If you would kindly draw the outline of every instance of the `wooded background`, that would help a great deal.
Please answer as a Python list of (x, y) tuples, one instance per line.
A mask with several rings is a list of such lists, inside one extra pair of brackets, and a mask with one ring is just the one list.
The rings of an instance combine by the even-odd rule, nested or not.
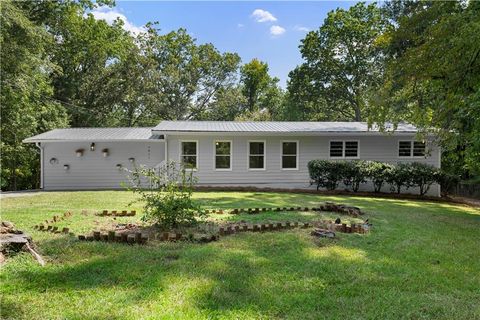
[(189, 119), (194, 120), (264, 120), (365, 121), (382, 126), (386, 123), (411, 122), (421, 129), (420, 138), (426, 133), (435, 132), (444, 151), (442, 160), (444, 169), (469, 181), (479, 181), (480, 170), (480, 1), (421, 2), (413, 1), (391, 1), (381, 5), (358, 3), (349, 8), (331, 11), (317, 30), (309, 32), (298, 46), (304, 62), (290, 72), (286, 91), (278, 85), (279, 80), (269, 75), (268, 63), (255, 59), (244, 64), (237, 53), (221, 52), (212, 44), (200, 44), (183, 29), (162, 34), (155, 23), (149, 23), (144, 33), (133, 35), (125, 31), (121, 19), (110, 25), (87, 13), (98, 5), (115, 6), (112, 1), (42, 1), (16, 2), (4, 0), (1, 4), (1, 182), (1, 190), (10, 190), (39, 188), (39, 155), (35, 146), (21, 142), (24, 138), (58, 127), (89, 127), (152, 126), (163, 120)]

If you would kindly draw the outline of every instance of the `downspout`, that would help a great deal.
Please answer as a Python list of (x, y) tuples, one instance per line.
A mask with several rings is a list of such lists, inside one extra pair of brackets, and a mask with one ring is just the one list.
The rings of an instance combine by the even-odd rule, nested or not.
[(166, 164), (165, 167), (166, 168), (165, 173), (165, 181), (167, 181), (168, 177), (168, 171), (167, 171), (169, 167), (168, 162), (168, 141), (166, 133), (164, 136), (165, 158), (164, 163)]
[(44, 187), (44, 147), (40, 145), (42, 144), (40, 142), (36, 142), (35, 145), (39, 148), (40, 152), (40, 170), (41, 168), (40, 177), (40, 189), (43, 189)]
[(165, 162), (169, 161), (168, 160), (168, 142), (167, 135), (164, 135), (164, 139), (165, 155)]

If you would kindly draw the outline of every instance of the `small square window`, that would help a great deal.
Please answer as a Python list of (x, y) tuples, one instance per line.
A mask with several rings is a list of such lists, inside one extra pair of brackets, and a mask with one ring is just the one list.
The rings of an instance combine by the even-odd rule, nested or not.
[(400, 157), (411, 157), (411, 141), (400, 141), (399, 144), (399, 153), (398, 153)]
[(340, 158), (343, 157), (343, 141), (331, 141), (330, 144), (330, 157)]
[(358, 157), (358, 141), (346, 141), (345, 144), (345, 158), (354, 158)]
[(413, 156), (416, 157), (424, 157), (425, 155), (425, 148), (426, 150), (425, 142), (418, 141), (414, 141), (413, 144)]

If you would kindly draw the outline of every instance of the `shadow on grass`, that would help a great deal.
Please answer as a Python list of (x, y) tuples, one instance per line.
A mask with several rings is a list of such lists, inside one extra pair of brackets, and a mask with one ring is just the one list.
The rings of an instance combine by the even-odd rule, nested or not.
[[(17, 271), (16, 286), (33, 294), (43, 294), (45, 290), (63, 292), (99, 292), (113, 290), (122, 296), (123, 306), (130, 307), (144, 303), (156, 295), (167, 295), (167, 301), (180, 294), (198, 309), (210, 313), (228, 310), (241, 310), (266, 315), (279, 315), (278, 308), (296, 309), (298, 300), (308, 299), (308, 308), (314, 308), (314, 297), (318, 298), (324, 295), (322, 288), (327, 286), (329, 281), (325, 274), (332, 271), (332, 264), (338, 271), (351, 269), (352, 264), (365, 263), (365, 259), (357, 260), (346, 259), (341, 255), (329, 255), (319, 259), (304, 253), (315, 247), (304, 231), (292, 232), (237, 235), (225, 238), (219, 242), (206, 245), (182, 244), (164, 244), (139, 247), (116, 244), (94, 243), (73, 243), (66, 253), (69, 257), (62, 256), (61, 250), (47, 251), (51, 254), (56, 254), (56, 260), (70, 260), (68, 264), (58, 265), (54, 259), (44, 268), (28, 268)], [(46, 247), (67, 247), (60, 242), (64, 239), (56, 239), (42, 245)], [(74, 253), (81, 252), (81, 256)], [(359, 249), (348, 249), (354, 251)]]

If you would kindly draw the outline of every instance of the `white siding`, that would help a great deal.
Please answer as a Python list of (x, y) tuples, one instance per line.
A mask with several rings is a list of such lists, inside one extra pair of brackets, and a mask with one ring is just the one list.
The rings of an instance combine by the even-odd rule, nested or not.
[[(128, 169), (134, 166), (129, 162), (129, 158), (135, 158), (135, 165), (141, 165), (154, 166), (164, 160), (164, 156), (165, 149), (163, 141), (119, 141), (114, 142), (95, 142), (95, 151), (90, 151), (90, 142), (50, 142), (42, 144), (44, 148), (44, 162), (43, 166), (44, 170), (44, 189), (48, 190), (77, 189), (89, 189), (122, 188), (121, 182), (126, 181), (126, 172), (117, 169), (116, 165), (121, 164)], [(82, 157), (77, 157), (75, 153), (76, 149), (85, 149), (84, 153)], [(102, 149), (109, 148), (109, 156), (105, 158), (102, 154)], [(57, 158), (59, 163), (55, 164), (49, 163), (51, 158)], [(65, 164), (68, 164), (70, 168), (67, 172), (63, 169)]]
[[(359, 140), (359, 159), (366, 160), (373, 160), (392, 163), (417, 161), (440, 167), (439, 151), (436, 146), (430, 145), (430, 155), (426, 158), (403, 159), (398, 157), (398, 141), (413, 139), (408, 137), (386, 136), (310, 136), (306, 137), (278, 136), (228, 136), (224, 135), (210, 136), (169, 135), (167, 138), (168, 142), (168, 156), (170, 160), (179, 161), (179, 149), (181, 140), (198, 140), (198, 168), (195, 174), (198, 178), (200, 185), (223, 185), (279, 187), (305, 188), (309, 187), (309, 178), (307, 164), (311, 159), (329, 159), (329, 140)], [(215, 140), (232, 140), (232, 171), (215, 171), (214, 166), (214, 144)], [(248, 170), (248, 144), (249, 140), (266, 140), (266, 170)], [(281, 170), (281, 144), (282, 140), (299, 140), (299, 166), (298, 170)], [(439, 186), (433, 186), (430, 195), (439, 195)], [(368, 184), (362, 189), (369, 189)], [(411, 188), (409, 192), (416, 193)]]

